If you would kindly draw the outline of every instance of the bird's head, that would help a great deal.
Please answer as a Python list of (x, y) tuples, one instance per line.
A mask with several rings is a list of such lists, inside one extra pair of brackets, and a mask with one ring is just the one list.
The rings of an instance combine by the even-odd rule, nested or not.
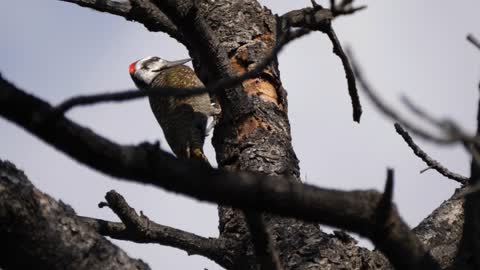
[(191, 58), (174, 61), (170, 61), (154, 56), (150, 56), (131, 63), (129, 67), (129, 72), (134, 82), (138, 88), (143, 89), (148, 87), (156, 76), (162, 71), (191, 61)]

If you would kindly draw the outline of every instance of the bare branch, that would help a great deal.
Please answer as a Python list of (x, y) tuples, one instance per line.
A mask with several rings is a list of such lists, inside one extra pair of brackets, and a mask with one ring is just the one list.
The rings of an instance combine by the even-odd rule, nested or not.
[(457, 195), (468, 187), (464, 185), (464, 187), (457, 189), (452, 197), (446, 200), (412, 230), (429, 251), (434, 258), (438, 261), (443, 269), (457, 269), (452, 266), (458, 258), (457, 256), (464, 227), (465, 216), (464, 215), (464, 199), (457, 199)]
[(347, 57), (342, 48), (341, 44), (338, 39), (333, 29), (330, 25), (330, 29), (327, 32), (327, 34), (332, 43), (333, 47), (333, 52), (341, 59), (344, 69), (347, 81), (349, 94), (351, 99), (353, 111), (353, 118), (355, 122), (360, 122), (360, 118), (362, 114), (362, 109), (359, 97), (354, 73)]
[[(161, 31), (166, 33), (177, 39), (181, 34), (173, 23), (169, 20), (167, 16), (160, 11), (157, 7), (147, 0), (131, 0), (122, 2), (107, 0), (103, 0), (99, 1), (95, 0), (60, 0), (60, 1), (72, 3), (85, 7), (93, 9), (97, 11), (104, 12), (123, 17), (129, 20), (133, 20), (143, 24), (148, 29), (151, 31)], [(182, 37), (179, 41), (183, 41)]]
[[(362, 75), (358, 65), (353, 57), (352, 53), (348, 51), (356, 77), (358, 81), (369, 98), (377, 108), (379, 110), (386, 116), (408, 129), (414, 134), (424, 139), (440, 144), (448, 144), (461, 143), (470, 154), (474, 157), (478, 154), (472, 146), (480, 147), (480, 139), (476, 136), (469, 135), (465, 132), (454, 122), (448, 119), (441, 121), (430, 115), (405, 97), (401, 99), (411, 111), (424, 120), (428, 122), (440, 130), (443, 134), (443, 136), (435, 135), (414, 124), (402, 117), (399, 113), (392, 109), (385, 102), (380, 99)], [(475, 157), (474, 160), (478, 160)]]
[(342, 9), (338, 9), (337, 7), (336, 11), (332, 14), (336, 17), (343, 15), (350, 15), (359, 11), (366, 9), (367, 7), (366, 5), (362, 5), (362, 6), (346, 8)]
[(234, 242), (226, 239), (210, 238), (203, 237), (184, 231), (155, 223), (142, 213), (139, 216), (134, 209), (130, 207), (123, 197), (119, 194), (112, 190), (106, 194), (107, 203), (100, 206), (107, 206), (113, 210), (119, 217), (123, 223), (113, 222), (86, 217), (79, 217), (86, 223), (95, 229), (99, 233), (116, 239), (125, 240), (141, 243), (155, 243), (180, 249), (184, 251), (189, 255), (201, 255), (214, 261), (227, 269), (231, 266), (233, 252), (238, 248)]
[(419, 171), (421, 172), (418, 173), (422, 174), (426, 172), (431, 169), (433, 168), (430, 167), (426, 167), (428, 168), (425, 168)]
[(9, 162), (0, 160), (0, 240), (0, 248), (1, 252), (0, 269), (7, 269), (86, 269), (98, 270), (111, 269), (129, 269), (133, 270), (150, 269), (144, 262), (129, 257), (123, 250), (114, 245), (91, 228), (80, 221), (71, 207), (50, 197), (34, 187), (25, 174)]
[(161, 87), (149, 89), (146, 91), (140, 91), (137, 89), (115, 92), (116, 93), (105, 93), (90, 95), (72, 97), (60, 103), (55, 109), (57, 114), (63, 114), (74, 107), (81, 106), (92, 105), (105, 102), (120, 102), (132, 100), (149, 96), (187, 96), (196, 95), (204, 93), (217, 93), (227, 88), (235, 86), (248, 79), (255, 77), (272, 62), (288, 42), (301, 37), (309, 33), (309, 30), (297, 30), (295, 31), (288, 31), (274, 48), (270, 54), (268, 55), (253, 69), (240, 75), (234, 77), (224, 78), (212, 83), (207, 87), (193, 88), (188, 89)]
[(448, 178), (456, 181), (464, 185), (468, 183), (469, 178), (456, 173), (450, 171), (445, 167), (437, 161), (432, 158), (417, 145), (415, 143), (407, 131), (402, 128), (400, 124), (395, 123), (395, 128), (398, 134), (401, 135), (409, 147), (413, 150), (414, 154), (425, 162), (429, 167), (429, 168), (434, 169), (441, 174)]
[(260, 270), (282, 270), (283, 268), (280, 260), (271, 234), (268, 228), (263, 219), (263, 216), (259, 213), (251, 211), (246, 211), (244, 212), (251, 236), (257, 260), (260, 265)]
[(97, 11), (104, 12), (123, 17), (128, 20), (132, 20), (141, 23), (150, 31), (156, 32), (160, 31), (168, 34), (183, 44), (187, 44), (187, 42), (183, 36), (183, 35), (164, 13), (163, 13), (152, 3), (148, 0), (132, 0), (120, 2), (109, 0), (58, 0), (61, 1), (76, 4), (80, 6), (89, 8)]
[(404, 105), (413, 113), (420, 118), (424, 120), (432, 125), (445, 130), (445, 121), (441, 121), (437, 119), (418, 106), (413, 103), (407, 96), (401, 96), (401, 100)]
[(477, 138), (469, 135), (464, 131), (453, 121), (449, 119), (440, 120), (431, 115), (417, 105), (405, 96), (404, 95), (401, 99), (408, 109), (419, 117), (443, 132), (447, 137), (458, 142), (462, 142), (470, 153), (469, 146), (470, 144), (477, 145), (480, 143)]
[(392, 215), (393, 201), (394, 175), (394, 170), (388, 167), (387, 172), (387, 177), (383, 194), (378, 204), (377, 211), (376, 216), (377, 214), (377, 222), (382, 226), (387, 223), (388, 218), (390, 218), (391, 213)]
[(104, 12), (124, 17), (127, 17), (132, 8), (132, 7), (129, 1), (121, 2), (109, 0), (97, 1), (99, 0), (59, 0), (63, 2), (73, 3), (83, 7), (87, 7), (95, 10), (100, 12)]
[(362, 72), (353, 55), (348, 49), (347, 52), (347, 56), (348, 54), (357, 80), (369, 99), (370, 99), (377, 109), (381, 111), (384, 115), (405, 127), (416, 135), (424, 139), (432, 141), (436, 143), (443, 144), (450, 144), (457, 143), (460, 141), (458, 137), (454, 137), (450, 136), (446, 137), (441, 137), (434, 135), (427, 131), (413, 124), (408, 120), (404, 118), (383, 101), (379, 98), (373, 89), (363, 76)]
[(292, 179), (247, 173), (233, 173), (218, 169), (214, 169), (204, 164), (191, 161), (178, 160), (168, 153), (160, 150), (158, 146), (145, 143), (139, 146), (122, 146), (104, 138), (62, 116), (52, 119), (51, 114), (53, 108), (47, 103), (23, 92), (0, 77), (0, 115), (22, 127), (46, 142), (78, 161), (96, 170), (118, 178), (153, 185), (202, 200), (231, 206), (245, 210), (261, 211), (325, 224), (354, 232), (371, 239), (378, 249), (382, 251), (398, 269), (438, 269), (438, 266), (411, 231), (408, 226), (400, 217), (397, 211), (393, 209), (388, 220), (388, 225), (378, 233), (378, 225), (374, 218), (381, 195), (374, 191), (353, 191), (349, 192), (319, 188), (311, 185), (299, 183)]
[(480, 49), (480, 41), (472, 34), (468, 34), (467, 36), (467, 40), (472, 44), (478, 49)]
[(313, 7), (309, 7), (297, 10), (293, 10), (288, 12), (281, 16), (282, 21), (288, 26), (299, 27), (309, 29), (316, 31), (326, 32), (330, 26), (331, 21), (334, 17), (330, 9), (326, 9), (319, 5)]
[(361, 10), (362, 10), (368, 7), (366, 6), (352, 7), (351, 5), (353, 1), (343, 1), (339, 4), (337, 5), (335, 0), (330, 0), (330, 10), (331, 10), (334, 17), (337, 17), (343, 15), (349, 15)]
[(358, 94), (354, 73), (351, 67), (347, 56), (344, 52), (340, 43), (331, 24), (333, 17), (332, 11), (325, 9), (319, 5), (313, 5), (313, 8), (310, 7), (298, 10), (294, 10), (282, 15), (282, 18), (286, 24), (296, 27), (299, 27), (312, 30), (320, 31), (327, 34), (333, 46), (333, 52), (341, 59), (344, 69), (347, 81), (348, 89), (352, 104), (353, 110), (353, 120), (356, 122), (360, 122), (362, 111), (360, 100)]

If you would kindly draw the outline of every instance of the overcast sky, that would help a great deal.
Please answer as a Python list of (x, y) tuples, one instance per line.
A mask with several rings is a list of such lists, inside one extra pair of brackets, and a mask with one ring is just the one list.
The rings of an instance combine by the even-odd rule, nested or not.
[[(364, 114), (360, 125), (351, 121), (351, 108), (341, 62), (332, 54), (329, 39), (320, 33), (314, 33), (289, 45), (279, 57), (282, 82), (289, 93), (289, 114), (292, 127), (293, 144), (300, 161), (302, 177), (308, 182), (319, 186), (343, 189), (383, 189), (387, 167), (395, 167), (396, 177), (394, 199), (406, 221), (413, 227), (451, 194), (458, 185), (433, 171), (418, 174), (425, 166), (412, 152), (395, 132), (392, 123), (377, 112), (361, 92)], [(334, 26), (342, 43), (350, 45), (364, 69), (364, 74), (388, 103), (402, 109), (399, 98), (403, 93), (437, 116), (452, 118), (470, 132), (474, 131), (478, 95), (477, 86), (480, 79), (480, 52), (464, 40), (469, 31), (480, 38), (480, 2), (476, 0), (444, 1), (385, 0), (381, 1), (358, 1), (369, 6), (367, 10), (336, 20)], [(0, 60), (0, 73), (19, 87), (54, 104), (74, 95), (134, 88), (127, 71), (129, 63), (144, 56), (156, 55), (173, 60), (187, 57), (187, 52), (180, 44), (161, 33), (149, 33), (143, 26), (112, 15), (97, 12), (59, 1), (16, 0), (3, 3), (0, 12)], [(154, 221), (205, 236), (216, 236), (218, 219), (215, 205), (203, 203), (151, 187), (119, 181), (83, 166), (7, 121), (0, 119), (0, 159), (8, 159), (24, 170), (34, 184), (43, 191), (71, 205), (81, 215), (118, 220), (109, 210), (96, 208), (107, 191), (114, 189), (123, 194), (132, 207), (142, 211)], [(119, 104), (110, 104), (72, 110), (68, 116), (104, 136), (123, 144), (160, 140), (164, 148), (168, 148), (146, 100)], [(187, 256), (185, 252), (168, 247), (114, 241), (132, 256), (143, 259), (154, 269), (221, 269), (215, 263), (197, 256)], [(469, 158), (461, 147), (440, 147), (421, 140), (416, 140), (426, 151), (453, 171), (468, 175)], [(278, 14), (310, 5), (310, 1), (259, 1)], [(215, 155), (208, 139), (207, 154), (212, 161)]]

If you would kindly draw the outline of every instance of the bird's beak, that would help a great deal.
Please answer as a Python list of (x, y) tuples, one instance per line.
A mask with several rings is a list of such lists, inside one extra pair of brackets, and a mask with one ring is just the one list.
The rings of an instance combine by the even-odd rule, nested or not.
[(184, 59), (173, 61), (167, 61), (167, 66), (165, 67), (169, 68), (180, 65), (184, 64), (192, 60), (191, 58), (186, 58), (188, 59)]
[(184, 59), (173, 61), (165, 61), (165, 64), (160, 68), (152, 71), (157, 72), (161, 70), (166, 69), (180, 65), (184, 64), (192, 60), (191, 58), (186, 58), (188, 59)]

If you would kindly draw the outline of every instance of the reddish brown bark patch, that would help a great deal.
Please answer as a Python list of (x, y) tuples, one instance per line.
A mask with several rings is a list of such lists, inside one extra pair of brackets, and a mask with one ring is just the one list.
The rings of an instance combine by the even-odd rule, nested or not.
[(244, 120), (239, 123), (237, 129), (237, 136), (238, 140), (242, 140), (244, 137), (248, 135), (256, 129), (258, 128), (262, 128), (269, 131), (272, 131), (272, 127), (268, 124), (262, 121), (256, 117), (254, 116), (249, 116)]
[(252, 79), (249, 79), (243, 82), (242, 84), (244, 88), (248, 95), (257, 95), (263, 100), (267, 102), (271, 102), (276, 104), (277, 106), (279, 105), (277, 92), (275, 88), (271, 82), (262, 78), (256, 78)]
[[(230, 63), (232, 67), (237, 74), (242, 74), (250, 70), (254, 69), (256, 65), (264, 59), (270, 53), (271, 45), (273, 41), (273, 33), (267, 33), (262, 35), (257, 36), (249, 43), (241, 46), (236, 50), (234, 55), (230, 59)], [(245, 91), (249, 96), (256, 95), (266, 102), (271, 102), (280, 107), (279, 98), (277, 92), (278, 85), (273, 82), (278, 80), (267, 67), (266, 69), (259, 74), (257, 78), (249, 79), (243, 82), (242, 85)]]

